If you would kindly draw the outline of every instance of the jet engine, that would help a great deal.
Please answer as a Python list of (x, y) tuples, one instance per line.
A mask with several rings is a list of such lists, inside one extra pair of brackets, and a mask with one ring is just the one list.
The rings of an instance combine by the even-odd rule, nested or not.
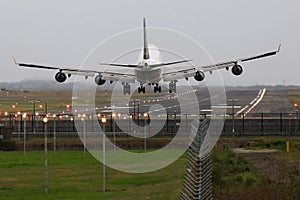
[(232, 67), (232, 73), (237, 76), (242, 74), (243, 70), (242, 66), (238, 65), (236, 65)]
[(60, 83), (64, 82), (67, 78), (66, 74), (62, 73), (63, 72), (58, 72), (55, 76), (55, 80)]
[(103, 80), (101, 75), (97, 75), (95, 78), (95, 83), (98, 85), (103, 85), (106, 81), (107, 80)]
[(203, 81), (205, 77), (205, 76), (204, 72), (200, 71), (197, 71), (195, 74), (194, 79), (195, 77), (195, 80), (199, 81)]

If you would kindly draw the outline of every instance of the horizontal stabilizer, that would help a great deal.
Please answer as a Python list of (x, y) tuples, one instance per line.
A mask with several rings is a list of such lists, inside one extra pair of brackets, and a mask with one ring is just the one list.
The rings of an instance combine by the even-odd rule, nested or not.
[(115, 66), (124, 67), (132, 68), (136, 68), (141, 67), (135, 64), (126, 64), (112, 63), (99, 63), (99, 65)]
[(154, 68), (162, 66), (165, 66), (177, 64), (184, 63), (192, 61), (193, 60), (179, 60), (181, 61), (176, 61), (163, 63), (159, 63), (150, 65), (150, 67)]

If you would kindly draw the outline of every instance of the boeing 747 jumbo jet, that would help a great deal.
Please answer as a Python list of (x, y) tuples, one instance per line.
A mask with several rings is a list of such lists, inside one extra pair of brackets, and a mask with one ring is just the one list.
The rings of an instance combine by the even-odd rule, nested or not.
[(117, 67), (134, 68), (134, 73), (130, 74), (110, 72), (103, 71), (63, 68), (52, 66), (39, 65), (27, 63), (19, 63), (14, 59), (15, 64), (24, 67), (58, 70), (58, 72), (55, 76), (56, 81), (60, 83), (64, 82), (69, 77), (72, 75), (79, 75), (87, 77), (95, 77), (95, 83), (98, 85), (103, 85), (107, 81), (113, 82), (114, 81), (122, 83), (123, 87), (124, 95), (130, 94), (130, 83), (139, 82), (138, 93), (145, 93), (145, 84), (154, 85), (154, 92), (161, 92), (161, 86), (158, 84), (162, 81), (165, 82), (169, 82), (169, 92), (172, 93), (172, 92), (176, 93), (176, 82), (180, 79), (192, 77), (198, 81), (203, 81), (205, 77), (205, 73), (224, 68), (227, 70), (231, 69), (232, 73), (237, 76), (242, 74), (243, 69), (240, 63), (274, 55), (276, 55), (280, 50), (280, 45), (278, 50), (269, 52), (251, 57), (224, 62), (206, 66), (194, 67), (188, 67), (184, 69), (177, 70), (175, 69), (171, 72), (164, 72), (163, 67), (188, 62), (192, 60), (180, 60), (172, 62), (162, 62), (159, 50), (155, 45), (151, 44), (148, 45), (146, 27), (146, 22), (144, 17), (143, 22), (143, 38), (144, 42), (143, 47), (139, 61), (135, 64), (104, 63), (100, 63), (101, 65), (105, 65), (113, 67)]

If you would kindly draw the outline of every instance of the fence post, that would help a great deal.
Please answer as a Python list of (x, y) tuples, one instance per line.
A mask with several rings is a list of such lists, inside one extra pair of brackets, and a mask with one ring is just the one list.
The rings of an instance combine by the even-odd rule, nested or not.
[(242, 123), (242, 133), (244, 133), (245, 129), (245, 114), (243, 112)]
[(293, 135), (297, 135), (297, 133), (299, 130), (299, 113), (297, 108), (296, 112), (296, 116), (295, 129), (295, 134)]
[(261, 113), (261, 130), (263, 134), (264, 132), (264, 121), (263, 123), (264, 117), (264, 115), (265, 114)]
[(283, 129), (283, 124), (282, 113), (280, 113), (280, 131), (282, 135)]
[(166, 128), (167, 132), (166, 130), (168, 136), (169, 130), (169, 114), (167, 113), (166, 126)]

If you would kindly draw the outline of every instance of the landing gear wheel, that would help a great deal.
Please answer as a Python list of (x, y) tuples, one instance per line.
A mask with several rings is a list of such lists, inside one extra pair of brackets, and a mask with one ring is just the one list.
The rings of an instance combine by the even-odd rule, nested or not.
[(161, 93), (161, 87), (159, 86), (155, 86), (154, 89), (154, 93), (158, 92)]
[(145, 93), (145, 87), (138, 87), (138, 93), (140, 94), (141, 93)]

